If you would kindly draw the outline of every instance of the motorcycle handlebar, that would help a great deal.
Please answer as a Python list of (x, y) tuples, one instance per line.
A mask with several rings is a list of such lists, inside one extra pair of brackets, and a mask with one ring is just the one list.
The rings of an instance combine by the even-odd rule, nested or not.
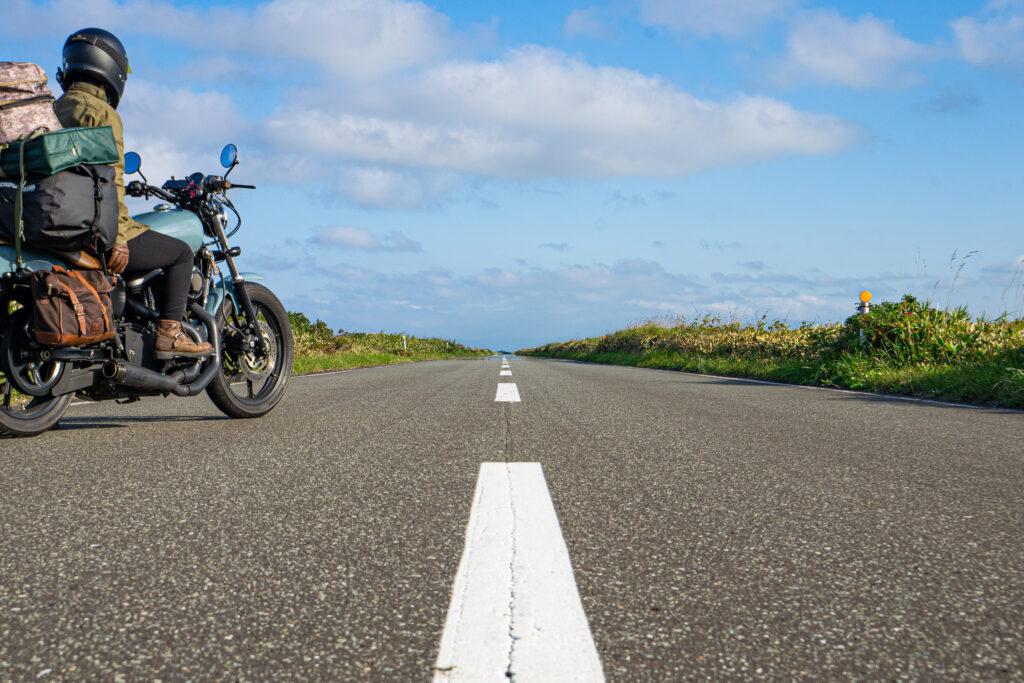
[(174, 199), (174, 196), (161, 188), (149, 185), (139, 181), (132, 181), (126, 185), (126, 194), (133, 197), (147, 197), (150, 195), (155, 195), (163, 199), (170, 201)]
[[(152, 194), (167, 200), (174, 200), (174, 195), (166, 190), (136, 180), (129, 182), (126, 186), (126, 194), (133, 197), (139, 197), (148, 196)], [(255, 189), (255, 185), (250, 185), (236, 184), (222, 178), (208, 178), (205, 182), (205, 189), (212, 192), (221, 191), (233, 188), (246, 189)]]
[(249, 185), (236, 184), (222, 178), (208, 178), (206, 181), (206, 186), (209, 191), (221, 191), (233, 188), (248, 189), (255, 189), (255, 186)]

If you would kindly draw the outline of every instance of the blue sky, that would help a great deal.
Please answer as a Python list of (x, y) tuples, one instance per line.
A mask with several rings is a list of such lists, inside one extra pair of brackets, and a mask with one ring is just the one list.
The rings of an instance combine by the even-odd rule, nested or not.
[(0, 34), (6, 60), (39, 62), (53, 77), (65, 35), (86, 25), (108, 28), (125, 42), (133, 68), (121, 105), (128, 148), (140, 151), (150, 181), (200, 170), (214, 173), (222, 144), (236, 142), (242, 163), (231, 177), (259, 188), (234, 194), (244, 219), (242, 269), (261, 272), (287, 306), (340, 329), (452, 337), (472, 345), (511, 349), (608, 332), (645, 319), (712, 313), (739, 319), (840, 320), (852, 312), (859, 290), (870, 289), (878, 301), (911, 293), (944, 306), (968, 306), (973, 315), (1024, 315), (1024, 125), (1024, 0), (917, 2), (815, 2), (796, 0), (621, 0), (537, 3), (370, 0), (171, 3), (158, 0), (8, 1)]

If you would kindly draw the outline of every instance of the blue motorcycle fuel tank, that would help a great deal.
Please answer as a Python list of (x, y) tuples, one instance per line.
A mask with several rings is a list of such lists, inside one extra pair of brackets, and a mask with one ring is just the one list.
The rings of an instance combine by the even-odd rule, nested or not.
[(185, 241), (193, 252), (197, 252), (204, 244), (204, 234), (202, 222), (193, 212), (180, 209), (170, 209), (166, 210), (156, 210), (136, 215), (132, 218), (149, 226), (152, 230)]

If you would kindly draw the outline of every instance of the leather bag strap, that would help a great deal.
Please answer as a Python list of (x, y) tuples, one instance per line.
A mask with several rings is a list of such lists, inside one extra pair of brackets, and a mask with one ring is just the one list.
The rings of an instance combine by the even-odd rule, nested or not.
[(87, 336), (87, 331), (84, 307), (80, 302), (72, 289), (58, 278), (55, 278), (57, 284), (66, 291), (74, 309), (78, 324), (81, 336)]
[(104, 332), (110, 331), (111, 327), (110, 319), (108, 315), (108, 311), (97, 291), (78, 271), (70, 270), (66, 272), (71, 276), (75, 278), (85, 286), (96, 300), (102, 311), (104, 324)]

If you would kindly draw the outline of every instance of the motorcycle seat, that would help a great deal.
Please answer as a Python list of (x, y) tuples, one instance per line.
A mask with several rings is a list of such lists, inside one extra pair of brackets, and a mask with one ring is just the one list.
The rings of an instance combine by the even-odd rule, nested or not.
[[(84, 251), (79, 250), (71, 251), (64, 251), (52, 249), (44, 249), (59, 257), (75, 267), (88, 270), (98, 270), (102, 269), (102, 265), (99, 259), (95, 256)], [(5, 237), (0, 236), (0, 246), (14, 246), (14, 242)]]

